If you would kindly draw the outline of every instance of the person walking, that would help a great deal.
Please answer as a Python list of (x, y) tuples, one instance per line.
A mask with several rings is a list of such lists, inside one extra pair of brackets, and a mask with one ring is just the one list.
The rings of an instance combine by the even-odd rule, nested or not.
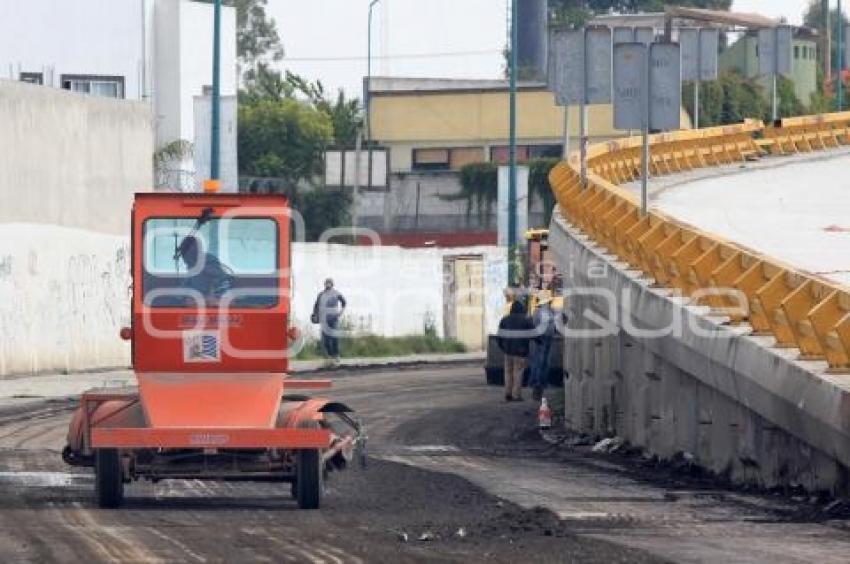
[(521, 390), (524, 371), (526, 367), (529, 353), (529, 344), (534, 335), (533, 331), (534, 327), (532, 321), (528, 316), (524, 305), (521, 300), (515, 300), (511, 306), (510, 313), (500, 321), (497, 337), (497, 344), (505, 355), (504, 368), (505, 401), (522, 401)]
[(556, 332), (554, 312), (551, 307), (552, 298), (551, 291), (543, 290), (539, 293), (537, 307), (533, 316), (533, 322), (536, 334), (532, 347), (529, 387), (533, 389), (533, 398), (536, 402), (541, 400), (547, 384), (549, 367), (549, 359), (552, 343)]
[(324, 290), (319, 293), (314, 304), (311, 321), (321, 325), (322, 344), (326, 357), (338, 364), (340, 356), (339, 350), (338, 329), (339, 320), (347, 305), (344, 297), (334, 286), (334, 282), (331, 278), (327, 278), (324, 283)]

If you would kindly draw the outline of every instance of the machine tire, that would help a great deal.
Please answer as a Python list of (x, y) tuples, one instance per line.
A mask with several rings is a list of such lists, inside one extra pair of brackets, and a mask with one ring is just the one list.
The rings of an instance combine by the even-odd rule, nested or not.
[(117, 449), (96, 449), (95, 454), (95, 477), (96, 495), (98, 506), (102, 508), (117, 508), (122, 504), (124, 496), (124, 487), (120, 457)]
[(297, 503), (300, 509), (319, 509), (321, 502), (322, 478), (321, 459), (320, 450), (316, 449), (302, 449), (298, 451), (297, 458), (296, 479), (295, 486)]

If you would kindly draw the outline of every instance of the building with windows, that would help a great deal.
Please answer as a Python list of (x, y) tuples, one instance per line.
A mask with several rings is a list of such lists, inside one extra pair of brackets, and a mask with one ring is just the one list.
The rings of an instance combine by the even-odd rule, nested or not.
[[(495, 242), (495, 205), (482, 216), (476, 208), (468, 216), (465, 202), (458, 196), (461, 192), (460, 171), (467, 164), (485, 162), (507, 164), (509, 160), (509, 94), (507, 80), (475, 80), (392, 78), (372, 77), (369, 97), (372, 142), (388, 151), (389, 181), (385, 187), (363, 190), (358, 198), (357, 216), (360, 224), (382, 233), (396, 234), (414, 231), (434, 233), (433, 240), (440, 240), (438, 234), (451, 233), (488, 232)], [(541, 83), (520, 83), (518, 95), (518, 160), (521, 165), (540, 157), (561, 157), (564, 149), (564, 108), (557, 106), (552, 93)], [(589, 135), (592, 142), (621, 137), (629, 133), (613, 129), (613, 113), (611, 105), (593, 105), (588, 108)], [(570, 106), (570, 124), (569, 137), (571, 150), (578, 150), (579, 108)], [(529, 203), (529, 226), (541, 226), (544, 221), (543, 203), (533, 197)], [(688, 118), (683, 113), (683, 126), (689, 127)]]
[[(789, 78), (793, 82), (796, 95), (800, 102), (807, 106), (811, 103), (811, 97), (817, 90), (818, 55), (817, 50), (817, 39), (813, 32), (804, 28), (797, 28), (792, 45), (792, 74)], [(727, 49), (720, 54), (719, 67), (721, 71), (734, 70), (749, 78), (758, 78), (763, 87), (766, 96), (770, 96), (771, 90), (769, 77), (759, 77), (759, 66), (758, 36), (754, 32), (743, 35)]]
[[(88, 95), (150, 102), (155, 120), (156, 144), (159, 149), (178, 141), (196, 142), (196, 104), (202, 104), (209, 95), (212, 71), (213, 8), (211, 3), (188, 0), (75, 0), (71, 3), (52, 0), (28, 0), (24, 2), (0, 2), (0, 78), (22, 81)], [(238, 85), (236, 54), (236, 9), (225, 7), (222, 19), (222, 96), (236, 96)], [(193, 156), (185, 154), (181, 158), (161, 163), (157, 182), (161, 187), (193, 189), (204, 180), (204, 172), (197, 170)], [(224, 163), (233, 163), (233, 170), (222, 169), (225, 187), (236, 186), (235, 104), (224, 104), (222, 120)]]

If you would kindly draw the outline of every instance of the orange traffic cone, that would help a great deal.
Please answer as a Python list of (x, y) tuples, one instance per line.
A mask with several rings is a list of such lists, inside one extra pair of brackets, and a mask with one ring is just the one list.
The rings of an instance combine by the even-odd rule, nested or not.
[(547, 430), (551, 428), (552, 424), (552, 414), (546, 398), (542, 398), (540, 407), (538, 411), (538, 423), (539, 429), (543, 430)]

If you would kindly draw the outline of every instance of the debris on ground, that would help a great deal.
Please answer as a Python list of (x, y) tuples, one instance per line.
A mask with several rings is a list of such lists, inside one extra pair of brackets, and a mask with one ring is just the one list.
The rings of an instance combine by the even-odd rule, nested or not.
[(609, 437), (601, 440), (594, 445), (591, 452), (600, 453), (613, 453), (618, 451), (623, 446), (625, 441), (619, 437)]

